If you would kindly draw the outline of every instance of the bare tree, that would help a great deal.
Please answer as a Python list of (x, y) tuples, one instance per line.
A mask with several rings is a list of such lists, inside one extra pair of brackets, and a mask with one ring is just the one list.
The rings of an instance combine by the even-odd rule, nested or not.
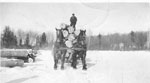
[(17, 34), (17, 40), (19, 43), (17, 44), (21, 45), (25, 44), (26, 33), (20, 29), (19, 29), (16, 34)]

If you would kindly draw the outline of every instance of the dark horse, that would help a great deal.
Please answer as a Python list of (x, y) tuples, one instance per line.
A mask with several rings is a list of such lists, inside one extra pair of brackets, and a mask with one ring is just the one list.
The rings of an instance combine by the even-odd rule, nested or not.
[(53, 51), (54, 63), (54, 69), (57, 69), (57, 65), (60, 58), (61, 62), (61, 69), (64, 69), (64, 64), (65, 58), (66, 50), (59, 49), (63, 47), (64, 47), (64, 43), (63, 39), (64, 39), (62, 31), (62, 29), (56, 29), (56, 37), (57, 35), (56, 40), (53, 47)]
[[(86, 30), (80, 30), (80, 33), (78, 37), (77, 38), (77, 43), (75, 44), (75, 48), (81, 48), (81, 50), (74, 50), (74, 52), (72, 58), (73, 61), (71, 65), (72, 65), (72, 67), (76, 69), (77, 62), (78, 61), (76, 60), (81, 58), (83, 66), (83, 68), (81, 69), (86, 70), (87, 69), (86, 65), (87, 67), (86, 62), (86, 53), (87, 49), (86, 44)], [(78, 56), (77, 57), (77, 55), (78, 55)]]

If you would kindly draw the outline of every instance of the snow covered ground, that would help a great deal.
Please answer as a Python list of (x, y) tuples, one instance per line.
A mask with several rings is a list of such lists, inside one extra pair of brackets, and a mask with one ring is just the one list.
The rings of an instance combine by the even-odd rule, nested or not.
[(65, 70), (60, 70), (60, 66), (57, 71), (53, 69), (53, 58), (51, 54), (51, 51), (46, 51), (42, 50), (44, 51), (40, 51), (40, 55), (38, 55), (37, 60), (35, 63), (26, 63), (24, 67), (19, 67), (9, 68), (1, 67), (0, 70), (0, 83), (150, 83), (150, 52), (146, 51), (88, 51), (87, 54), (87, 62), (88, 70), (83, 72), (81, 63), (76, 67), (79, 69), (72, 69), (68, 63), (65, 63)]

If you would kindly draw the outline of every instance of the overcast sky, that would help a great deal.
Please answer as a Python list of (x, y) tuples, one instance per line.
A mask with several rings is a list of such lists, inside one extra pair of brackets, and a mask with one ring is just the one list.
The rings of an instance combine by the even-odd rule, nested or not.
[(41, 32), (48, 31), (52, 31), (56, 30), (53, 28), (61, 26), (60, 25), (60, 23), (65, 23), (70, 24), (69, 20), (73, 12), (77, 17), (78, 21), (77, 22), (76, 28), (78, 29), (82, 28), (87, 30), (88, 34), (90, 33), (94, 35), (98, 34), (99, 33), (103, 34), (114, 33), (118, 32), (119, 33), (129, 33), (131, 30), (136, 31), (147, 31), (150, 26), (150, 4), (148, 3), (0, 3), (0, 27), (4, 28), (4, 26), (8, 25), (15, 30), (20, 29), (27, 30), (31, 30)]

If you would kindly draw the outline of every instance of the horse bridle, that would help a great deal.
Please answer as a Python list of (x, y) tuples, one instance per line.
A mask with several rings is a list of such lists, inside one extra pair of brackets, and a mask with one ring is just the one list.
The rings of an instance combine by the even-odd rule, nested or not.
[(84, 33), (83, 35), (80, 35), (80, 37), (79, 41), (80, 41), (82, 45), (85, 45), (86, 41), (86, 37)]
[(59, 38), (61, 30), (62, 29), (57, 29), (57, 37), (56, 42), (61, 42), (60, 38)]

